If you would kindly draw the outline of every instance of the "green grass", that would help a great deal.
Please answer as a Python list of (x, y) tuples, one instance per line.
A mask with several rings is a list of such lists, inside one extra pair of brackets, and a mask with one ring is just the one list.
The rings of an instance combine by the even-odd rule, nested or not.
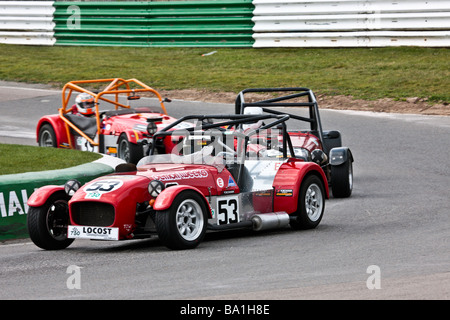
[[(36, 83), (48, 83), (60, 86), (71, 80), (120, 77), (140, 79), (156, 89), (198, 89), (216, 92), (224, 91), (237, 93), (243, 89), (253, 87), (274, 87), (297, 86), (309, 87), (318, 94), (337, 95), (349, 95), (356, 98), (372, 100), (386, 97), (401, 100), (410, 97), (427, 98), (431, 101), (450, 101), (450, 85), (449, 50), (445, 48), (426, 48), (410, 47), (388, 48), (272, 48), (267, 49), (170, 48), (74, 47), (49, 47), (0, 45), (0, 79)], [(200, 55), (214, 50), (218, 53), (204, 57)]]
[[(246, 88), (299, 86), (311, 88), (316, 94), (337, 95), (348, 95), (361, 99), (373, 100), (386, 97), (401, 100), (410, 97), (428, 98), (430, 102), (450, 102), (450, 67), (449, 50), (445, 48), (425, 48), (411, 47), (389, 48), (345, 48), (341, 49), (293, 48), (261, 49), (173, 48), (73, 47), (53, 47), (6, 45), (0, 44), (0, 80), (50, 84), (60, 87), (67, 82), (74, 80), (105, 78), (137, 78), (158, 90), (197, 89), (215, 92), (238, 92)], [(94, 160), (100, 155), (80, 151), (8, 145), (0, 145), (0, 174), (65, 168)], [(204, 57), (200, 55), (214, 50), (218, 53)]]
[(100, 154), (67, 149), (45, 148), (34, 146), (28, 146), (9, 144), (0, 144), (0, 175), (50, 170), (58, 169), (62, 169), (90, 162), (100, 158)]

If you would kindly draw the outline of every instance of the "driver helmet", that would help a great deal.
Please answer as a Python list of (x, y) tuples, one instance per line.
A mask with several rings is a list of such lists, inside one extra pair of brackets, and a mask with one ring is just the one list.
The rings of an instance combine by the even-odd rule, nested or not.
[(80, 93), (76, 98), (75, 103), (76, 101), (76, 106), (79, 113), (85, 116), (90, 116), (94, 114), (94, 97), (91, 95), (87, 93)]
[[(263, 113), (263, 109), (260, 107), (248, 107), (244, 109), (244, 114), (247, 115), (262, 115)], [(251, 129), (255, 129), (259, 128), (263, 125), (263, 121), (261, 120), (258, 121), (258, 122), (251, 124), (244, 124), (243, 127), (244, 130)]]

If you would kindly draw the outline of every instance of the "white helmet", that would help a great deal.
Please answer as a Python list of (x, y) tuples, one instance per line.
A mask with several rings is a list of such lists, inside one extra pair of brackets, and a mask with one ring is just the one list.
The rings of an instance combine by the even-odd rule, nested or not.
[[(244, 109), (244, 114), (247, 115), (262, 115), (263, 113), (263, 109), (260, 107), (248, 107)], [(258, 122), (251, 124), (244, 124), (243, 127), (244, 130), (251, 128), (252, 129), (256, 129), (262, 126), (264, 121), (260, 120)]]
[(87, 93), (80, 93), (76, 98), (75, 102), (76, 102), (77, 109), (79, 113), (86, 116), (90, 116), (94, 114), (94, 97), (91, 95)]

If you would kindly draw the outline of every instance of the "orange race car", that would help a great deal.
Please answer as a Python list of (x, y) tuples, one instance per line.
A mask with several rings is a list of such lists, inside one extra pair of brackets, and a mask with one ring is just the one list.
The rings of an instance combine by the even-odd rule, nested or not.
[[(125, 80), (118, 78), (105, 79), (74, 81), (69, 82), (62, 88), (62, 106), (57, 114), (43, 116), (39, 121), (37, 127), (37, 141), (39, 146), (76, 149), (80, 150), (97, 152), (121, 158), (128, 162), (137, 163), (148, 151), (154, 142), (158, 152), (165, 153), (170, 152), (176, 143), (169, 138), (153, 142), (152, 138), (153, 134), (176, 120), (167, 114), (164, 102), (170, 102), (169, 98), (164, 100), (157, 91), (136, 79)], [(100, 104), (106, 105), (107, 109), (100, 110)], [(141, 96), (143, 94), (144, 105), (142, 105)]]

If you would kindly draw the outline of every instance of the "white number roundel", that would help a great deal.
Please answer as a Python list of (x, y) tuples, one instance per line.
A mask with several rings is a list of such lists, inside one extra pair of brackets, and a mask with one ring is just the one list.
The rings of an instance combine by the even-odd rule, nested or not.
[(112, 179), (108, 180), (102, 180), (93, 182), (89, 184), (84, 187), (84, 192), (89, 193), (93, 192), (103, 194), (101, 193), (106, 193), (111, 192), (118, 189), (123, 185), (123, 181), (118, 179)]

